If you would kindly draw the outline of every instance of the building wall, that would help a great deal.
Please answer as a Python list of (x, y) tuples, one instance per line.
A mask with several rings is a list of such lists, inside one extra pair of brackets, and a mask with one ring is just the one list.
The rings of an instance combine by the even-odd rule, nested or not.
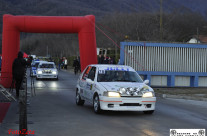
[(190, 77), (188, 76), (175, 76), (175, 86), (177, 87), (181, 86), (185, 87), (189, 87), (190, 85)]
[(120, 59), (122, 64), (131, 66), (139, 73), (144, 77), (150, 79), (151, 85), (156, 86), (190, 86), (194, 87), (203, 86), (207, 86), (207, 82), (205, 82), (207, 77), (207, 45), (199, 44), (188, 44), (166, 43), (154, 43), (132, 42), (121, 42), (121, 48)]
[(198, 86), (201, 87), (207, 87), (207, 77), (199, 77), (198, 82)]
[(163, 76), (153, 75), (151, 77), (151, 85), (154, 86), (162, 86), (166, 87), (167, 85), (167, 76)]

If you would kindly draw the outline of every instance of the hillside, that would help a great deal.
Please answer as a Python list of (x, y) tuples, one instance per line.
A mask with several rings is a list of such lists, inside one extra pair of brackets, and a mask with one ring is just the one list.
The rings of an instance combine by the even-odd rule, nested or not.
[[(160, 8), (160, 0), (25, 0), (0, 0), (0, 31), (2, 32), (2, 14), (23, 15), (32, 15), (55, 16), (82, 16), (92, 14), (96, 16), (96, 21), (103, 24), (113, 26), (112, 28), (119, 32), (130, 35), (132, 37), (136, 37), (131, 40), (138, 40), (136, 39), (145, 40), (154, 40), (159, 37), (149, 38), (145, 38), (147, 37), (140, 33), (151, 33), (144, 30), (139, 30), (139, 35), (138, 37), (135, 35), (130, 34), (133, 28), (118, 26), (121, 28), (119, 29), (111, 24), (115, 17), (119, 22), (113, 22), (126, 26), (126, 20), (132, 20), (131, 23), (134, 22), (133, 18), (137, 20), (138, 16), (140, 16), (140, 19), (146, 19), (143, 15), (147, 14), (156, 20), (150, 20), (156, 24), (152, 28), (155, 34), (160, 30), (153, 29), (159, 27), (159, 18), (158, 16)], [(207, 16), (207, 7), (204, 5), (207, 5), (207, 1), (205, 0), (163, 0), (163, 8), (164, 14), (170, 14), (166, 16), (166, 20), (169, 19), (173, 20), (175, 18), (174, 13), (186, 14), (200, 14), (205, 17)], [(21, 46), (25, 46), (25, 44), (30, 44), (32, 45), (37, 44), (36, 47), (45, 46), (40, 44), (57, 45), (65, 46), (63, 45), (67, 43), (78, 44), (78, 40), (76, 35), (68, 35), (64, 38), (66, 36), (39, 34), (35, 36), (32, 34), (21, 34)], [(97, 46), (111, 46), (108, 39), (104, 39), (100, 32), (97, 32)], [(30, 51), (36, 53), (40, 51), (32, 48), (34, 47), (25, 47), (27, 51)], [(110, 35), (118, 42), (124, 38), (116, 38), (113, 33), (107, 33)], [(44, 41), (41, 37), (45, 37), (49, 40)], [(173, 41), (172, 39), (166, 38), (166, 41)], [(138, 28), (137, 23), (133, 25)], [(76, 51), (79, 48), (73, 47)], [(0, 43), (2, 37), (0, 33)], [(141, 20), (137, 21), (140, 22), (144, 22)], [(143, 28), (140, 23), (140, 28)], [(126, 14), (130, 15), (132, 16), (126, 16)], [(31, 40), (31, 43), (27, 42)], [(153, 31), (149, 29), (151, 32)], [(69, 45), (71, 48), (71, 44)], [(180, 39), (176, 40), (179, 41)]]
[[(140, 12), (155, 12), (159, 11), (160, 5), (160, 0), (105, 0), (31, 0), (27, 1), (23, 0), (1, 0), (1, 7), (3, 8), (6, 2), (8, 9), (2, 9), (2, 11), (6, 10), (6, 12), (13, 14), (18, 14), (43, 15), (82, 15), (93, 14), (97, 16), (98, 18), (102, 15), (113, 12), (121, 12), (125, 13)], [(207, 1), (205, 0), (170, 0), (163, 0), (163, 8), (165, 12), (171, 12), (178, 9), (182, 12), (196, 11), (204, 15), (205, 15), (207, 8), (205, 5), (207, 5)]]

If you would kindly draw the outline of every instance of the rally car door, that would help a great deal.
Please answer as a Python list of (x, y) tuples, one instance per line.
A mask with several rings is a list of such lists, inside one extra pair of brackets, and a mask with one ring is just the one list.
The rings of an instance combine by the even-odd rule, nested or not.
[(88, 76), (89, 72), (91, 68), (91, 66), (88, 66), (84, 72), (81, 78), (79, 83), (80, 87), (80, 92), (81, 98), (82, 96), (85, 100), (87, 95), (86, 93), (88, 93), (86, 91), (87, 87), (87, 83), (86, 80)]
[(87, 85), (86, 90), (86, 98), (91, 101), (92, 101), (93, 97), (94, 87), (95, 82), (94, 82), (96, 71), (96, 67), (92, 67), (88, 75), (88, 77), (86, 81), (86, 87)]

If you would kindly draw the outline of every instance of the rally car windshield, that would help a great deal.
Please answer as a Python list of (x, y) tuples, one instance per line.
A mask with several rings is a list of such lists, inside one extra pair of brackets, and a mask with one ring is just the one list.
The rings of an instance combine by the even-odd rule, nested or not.
[(98, 74), (97, 81), (100, 82), (138, 82), (142, 83), (143, 82), (141, 78), (140, 77), (136, 72), (130, 71), (112, 71), (108, 70), (110, 71), (102, 71), (98, 72)]
[(32, 64), (32, 67), (36, 67), (37, 68), (40, 62), (36, 62)]
[(40, 68), (54, 68), (54, 65), (52, 64), (44, 64), (40, 65)]

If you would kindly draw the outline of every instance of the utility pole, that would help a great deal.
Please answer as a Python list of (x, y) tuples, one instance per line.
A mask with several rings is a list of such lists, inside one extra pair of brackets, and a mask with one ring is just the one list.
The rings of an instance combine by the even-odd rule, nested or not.
[(47, 58), (48, 56), (48, 45), (47, 47)]
[(197, 44), (199, 41), (199, 28), (197, 26)]
[[(118, 60), (117, 59), (117, 47), (114, 43), (115, 47), (115, 56), (114, 61)], [(117, 32), (117, 22), (115, 21), (116, 24), (114, 25), (116, 25), (116, 29), (115, 29)], [(117, 44), (117, 39), (116, 42)]]
[(160, 41), (164, 40), (163, 39), (163, 0), (160, 0)]

